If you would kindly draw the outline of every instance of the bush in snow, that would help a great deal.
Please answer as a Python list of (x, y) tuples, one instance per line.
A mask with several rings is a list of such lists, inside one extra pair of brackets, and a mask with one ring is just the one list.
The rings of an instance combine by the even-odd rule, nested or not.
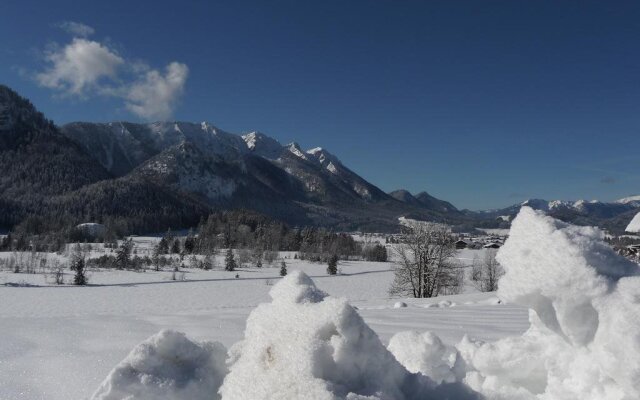
[(92, 400), (202, 400), (221, 399), (217, 392), (227, 371), (225, 363), (226, 353), (224, 346), (216, 342), (196, 343), (186, 338), (184, 334), (168, 330), (163, 330), (140, 344), (118, 365), (114, 369), (94, 394)]

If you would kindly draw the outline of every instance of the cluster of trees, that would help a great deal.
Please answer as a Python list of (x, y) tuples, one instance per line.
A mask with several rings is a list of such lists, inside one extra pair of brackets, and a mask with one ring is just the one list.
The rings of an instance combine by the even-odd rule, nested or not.
[[(284, 251), (297, 251), (302, 259), (326, 262), (332, 255), (336, 255), (341, 259), (353, 259), (364, 257), (363, 246), (354, 240), (352, 236), (344, 233), (336, 233), (326, 229), (314, 227), (292, 228), (283, 223), (251, 211), (237, 210), (212, 214), (198, 224), (196, 236), (192, 231), (184, 239), (178, 238), (169, 233), (160, 241), (159, 250), (162, 254), (178, 253), (193, 254), (205, 254), (212, 253), (221, 248), (226, 249), (231, 248), (240, 249), (239, 255), (243, 256), (248, 253), (241, 250), (248, 250), (250, 257), (257, 263), (260, 253), (269, 259), (271, 252)], [(386, 248), (381, 246), (371, 249), (367, 248), (366, 256), (374, 261), (386, 259)]]
[[(394, 280), (390, 288), (390, 294), (422, 298), (435, 297), (439, 295), (456, 294), (461, 291), (464, 281), (465, 266), (461, 265), (454, 257), (456, 253), (455, 238), (450, 228), (443, 224), (424, 222), (414, 222), (406, 227), (400, 243), (394, 246), (396, 257)], [(504, 271), (496, 259), (496, 250), (490, 249), (485, 252), (483, 260), (474, 259), (471, 269), (471, 281), (477, 289), (484, 292), (495, 291), (498, 287), (498, 282)]]

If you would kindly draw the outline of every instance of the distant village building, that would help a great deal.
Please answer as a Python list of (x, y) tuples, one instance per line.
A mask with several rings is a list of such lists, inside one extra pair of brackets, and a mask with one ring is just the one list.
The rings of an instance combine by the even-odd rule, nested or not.
[(455, 242), (456, 249), (463, 249), (467, 248), (468, 244), (466, 241), (462, 240), (459, 240)]
[(76, 229), (93, 238), (103, 236), (106, 232), (106, 228), (103, 224), (95, 223), (84, 223), (76, 226)]
[(494, 243), (489, 243), (483, 246), (483, 248), (493, 249), (497, 249), (501, 247), (501, 244), (496, 242), (492, 242)]

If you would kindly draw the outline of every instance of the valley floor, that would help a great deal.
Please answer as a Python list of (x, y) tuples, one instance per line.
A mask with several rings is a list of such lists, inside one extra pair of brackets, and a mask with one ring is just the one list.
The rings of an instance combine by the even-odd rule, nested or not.
[[(0, 324), (0, 398), (4, 400), (27, 399), (67, 400), (88, 398), (113, 367), (138, 343), (164, 328), (185, 332), (191, 339), (220, 341), (228, 347), (242, 338), (247, 316), (259, 303), (269, 301), (268, 292), (279, 279), (279, 268), (241, 269), (236, 272), (185, 270), (184, 280), (172, 281), (172, 272), (95, 271), (90, 273), (90, 287), (50, 286), (43, 275), (0, 272)], [(289, 271), (302, 270), (312, 277), (319, 288), (333, 296), (346, 297), (386, 345), (391, 335), (404, 330), (432, 331), (449, 344), (457, 343), (464, 335), (488, 341), (523, 333), (529, 326), (527, 308), (501, 303), (494, 293), (479, 293), (469, 288), (465, 294), (420, 300), (389, 298), (387, 291), (393, 278), (390, 263), (340, 262), (341, 276), (326, 276), (325, 265), (287, 259)], [(399, 301), (406, 303), (408, 307), (394, 308)]]

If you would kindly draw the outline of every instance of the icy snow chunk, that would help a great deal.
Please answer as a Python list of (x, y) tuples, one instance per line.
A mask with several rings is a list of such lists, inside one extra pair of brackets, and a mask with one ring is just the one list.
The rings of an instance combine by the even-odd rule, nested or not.
[(436, 387), (435, 383), (425, 376), (408, 372), (382, 344), (377, 336), (345, 300), (329, 297), (317, 289), (311, 280), (302, 272), (294, 271), (281, 280), (271, 291), (272, 303), (259, 305), (251, 314), (247, 321), (244, 340), (231, 348), (229, 361), (230, 371), (220, 390), (223, 400), (299, 399), (329, 400), (346, 399), (420, 399), (447, 398), (440, 393), (456, 393), (457, 399), (473, 398), (471, 392), (461, 385)]
[(512, 224), (509, 238), (497, 254), (497, 259), (506, 271), (500, 282), (499, 296), (505, 300), (527, 306), (535, 311), (546, 326), (575, 344), (584, 345), (592, 340), (598, 325), (598, 315), (592, 302), (611, 290), (618, 278), (638, 273), (638, 266), (615, 253), (612, 248), (603, 241), (604, 235), (598, 228), (573, 226), (554, 219), (528, 207), (523, 207)]
[(640, 233), (640, 212), (634, 216), (634, 217), (626, 228), (626, 232), (633, 233)]
[(322, 301), (327, 295), (327, 294), (317, 288), (312, 280), (305, 274), (299, 271), (293, 271), (287, 275), (287, 277), (281, 280), (278, 284), (273, 287), (269, 293), (274, 302), (295, 303), (317, 303)]
[(226, 350), (222, 344), (215, 342), (196, 343), (190, 340), (182, 333), (169, 330), (163, 330), (140, 344), (118, 365), (111, 372), (93, 396), (92, 400), (180, 400), (187, 399), (191, 400), (220, 399), (217, 393), (227, 372), (227, 368), (225, 364)]
[(461, 367), (459, 364), (456, 350), (445, 345), (435, 334), (428, 332), (421, 333), (414, 331), (406, 331), (395, 334), (390, 340), (388, 348), (397, 360), (411, 372), (420, 373), (429, 377), (438, 383), (447, 382), (456, 382), (456, 377), (454, 370), (455, 366), (461, 373)]
[(402, 308), (406, 308), (408, 306), (407, 303), (403, 302), (396, 302), (395, 304), (394, 302), (393, 308), (397, 309)]

